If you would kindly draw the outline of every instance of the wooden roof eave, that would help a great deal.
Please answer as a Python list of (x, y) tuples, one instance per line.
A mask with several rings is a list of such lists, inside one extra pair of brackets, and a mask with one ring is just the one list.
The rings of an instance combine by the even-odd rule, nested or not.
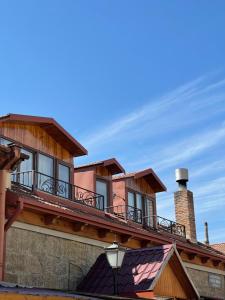
[(87, 155), (88, 151), (74, 138), (56, 121), (52, 118), (35, 116), (26, 115), (14, 114), (9, 114), (4, 116), (0, 117), (0, 123), (3, 122), (13, 122), (18, 123), (38, 125), (57, 141), (61, 144), (64, 144), (65, 149), (67, 149), (72, 155), (76, 157), (77, 156)]

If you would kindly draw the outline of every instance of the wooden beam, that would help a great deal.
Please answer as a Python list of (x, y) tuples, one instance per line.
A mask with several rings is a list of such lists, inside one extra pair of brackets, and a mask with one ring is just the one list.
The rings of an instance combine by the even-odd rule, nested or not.
[(210, 257), (202, 257), (200, 258), (202, 263), (204, 264), (208, 262), (209, 258)]
[(88, 224), (84, 223), (77, 222), (72, 224), (74, 225), (71, 227), (73, 227), (73, 231), (77, 232), (82, 231), (83, 231), (87, 228)]
[(140, 243), (141, 248), (146, 248), (149, 242), (150, 241), (145, 240), (141, 240)]
[(196, 254), (194, 253), (189, 253), (188, 256), (189, 261), (190, 260), (194, 260), (194, 259), (196, 256)]
[(44, 224), (46, 225), (50, 225), (55, 224), (55, 221), (60, 217), (58, 216), (49, 214), (45, 214), (44, 217)]
[(99, 238), (105, 238), (108, 232), (109, 231), (105, 229), (101, 229), (101, 228), (97, 230), (97, 234)]
[(131, 236), (129, 235), (122, 234), (124, 235), (120, 235), (120, 239), (121, 243), (127, 243), (131, 238)]
[(220, 260), (213, 260), (213, 266), (216, 267), (220, 264)]

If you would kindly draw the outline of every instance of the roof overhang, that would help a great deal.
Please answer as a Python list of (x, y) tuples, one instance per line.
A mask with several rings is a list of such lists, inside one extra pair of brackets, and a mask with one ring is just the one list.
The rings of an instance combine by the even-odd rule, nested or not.
[(131, 178), (138, 179), (144, 178), (150, 186), (151, 186), (155, 193), (160, 192), (166, 191), (167, 189), (166, 187), (159, 178), (153, 170), (154, 169), (149, 168), (141, 171), (130, 173), (129, 173), (122, 175), (114, 176), (113, 179), (115, 181), (119, 180), (123, 180), (127, 178)]
[(104, 160), (93, 163), (88, 164), (80, 166), (75, 167), (74, 169), (76, 170), (89, 169), (93, 167), (95, 167), (102, 166), (106, 168), (110, 171), (112, 175), (123, 173), (125, 173), (125, 171), (123, 167), (121, 165), (115, 158), (111, 158), (111, 159)]
[(162, 192), (167, 190), (166, 186), (165, 186), (153, 170), (154, 169), (149, 168), (139, 172), (135, 173), (134, 178), (137, 179), (141, 178), (145, 178), (146, 181), (151, 185), (155, 192)]
[(59, 124), (52, 118), (35, 116), (24, 115), (16, 114), (8, 114), (8, 115), (0, 117), (0, 123), (5, 122), (11, 122), (25, 124), (36, 125), (40, 127), (44, 130), (56, 141), (61, 145), (75, 157), (85, 155), (88, 153), (86, 149), (75, 139)]

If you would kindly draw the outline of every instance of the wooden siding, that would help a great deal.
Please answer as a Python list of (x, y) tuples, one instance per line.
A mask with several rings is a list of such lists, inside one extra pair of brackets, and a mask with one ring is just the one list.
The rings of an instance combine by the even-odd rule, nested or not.
[(179, 274), (177, 274), (176, 275), (168, 263), (161, 275), (154, 289), (154, 293), (156, 296), (160, 296), (175, 297), (181, 299), (188, 299), (187, 295), (184, 290), (177, 278), (178, 275), (179, 277)]
[(127, 178), (126, 181), (126, 186), (129, 188), (139, 192), (145, 194), (151, 195), (151, 197), (155, 197), (154, 191), (153, 190), (144, 178), (142, 178), (135, 180), (132, 178)]
[(68, 163), (73, 164), (73, 157), (63, 146), (58, 143), (50, 136), (39, 126), (14, 123), (4, 122), (6, 123), (1, 123), (0, 134), (22, 144), (23, 145), (45, 153), (55, 157)]
[(112, 176), (112, 175), (109, 170), (105, 167), (101, 166), (98, 166), (96, 169), (96, 174), (97, 176), (101, 176), (102, 178), (109, 179), (111, 180)]

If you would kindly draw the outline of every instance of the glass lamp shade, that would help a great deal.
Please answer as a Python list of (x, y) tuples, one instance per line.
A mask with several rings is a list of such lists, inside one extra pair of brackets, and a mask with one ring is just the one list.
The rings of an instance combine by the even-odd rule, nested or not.
[(117, 242), (113, 242), (113, 244), (106, 248), (105, 249), (106, 256), (109, 263), (112, 268), (120, 268), (123, 262), (124, 257), (125, 253), (125, 249), (120, 247)]

